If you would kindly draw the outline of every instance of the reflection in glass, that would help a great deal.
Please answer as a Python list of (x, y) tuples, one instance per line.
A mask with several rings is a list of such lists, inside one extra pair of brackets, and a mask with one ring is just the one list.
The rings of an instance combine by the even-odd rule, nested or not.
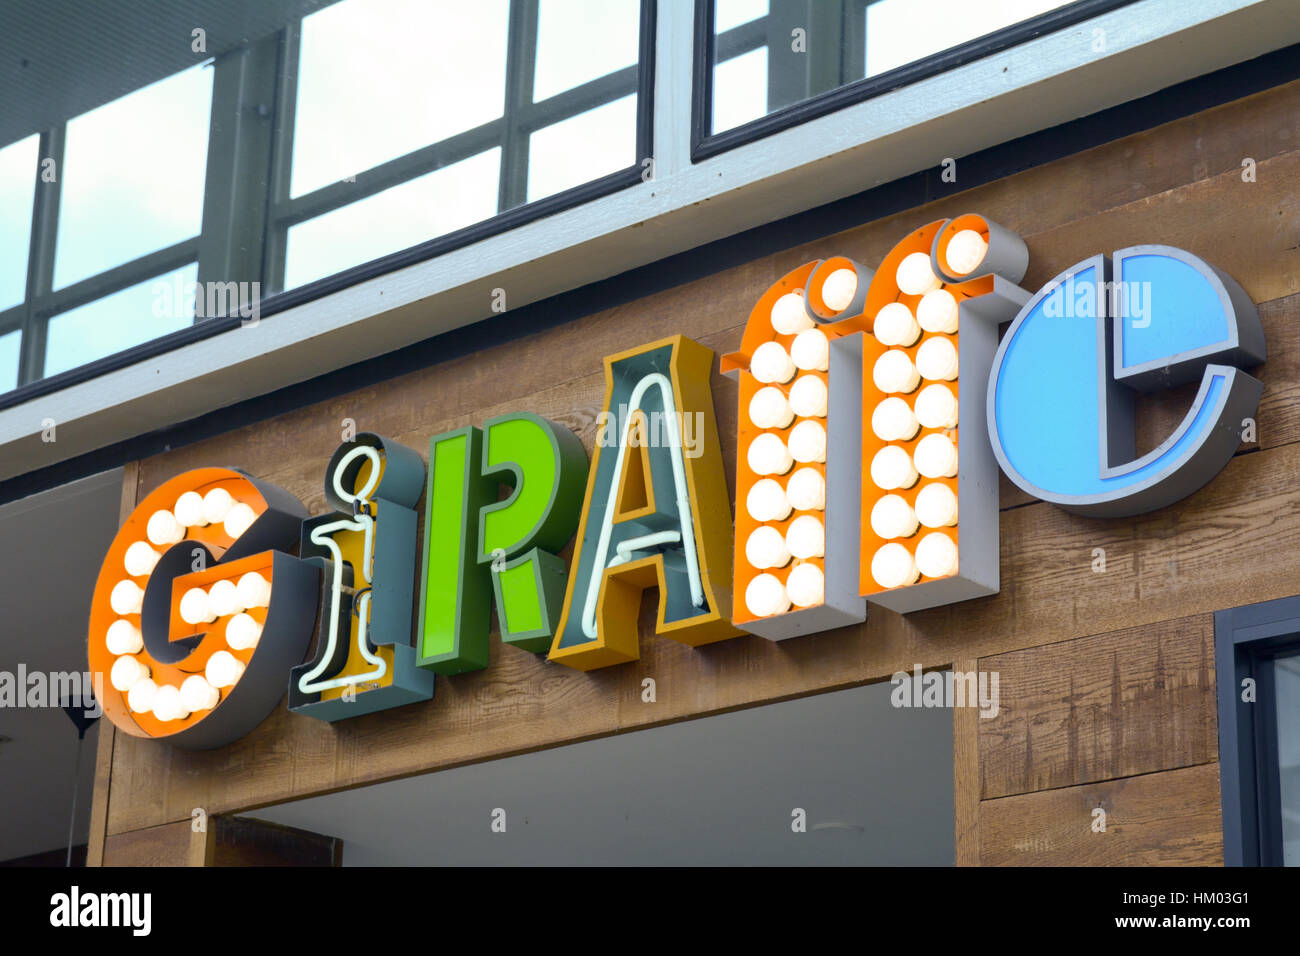
[[(0, 311), (24, 302), (39, 144), (39, 136), (33, 135), (0, 149)], [(4, 388), (4, 365), (0, 360), (0, 388)]]
[(640, 0), (603, 0), (599, 4), (586, 0), (540, 0), (538, 18), (538, 34), (533, 98), (536, 102), (626, 67), (634, 66), (638, 59)]
[(1281, 821), (1283, 848), (1283, 863), (1287, 866), (1300, 866), (1300, 654), (1274, 659), (1274, 678), (1276, 697), (1276, 721), (1279, 768)]
[(715, 71), (713, 102), (713, 130), (730, 129), (767, 115), (767, 49), (763, 47), (719, 64)]
[(21, 339), (21, 330), (16, 330), (0, 335), (0, 394), (17, 387), (18, 379)]
[(530, 202), (634, 165), (636, 161), (636, 95), (632, 94), (537, 131), (530, 136), (527, 197)]

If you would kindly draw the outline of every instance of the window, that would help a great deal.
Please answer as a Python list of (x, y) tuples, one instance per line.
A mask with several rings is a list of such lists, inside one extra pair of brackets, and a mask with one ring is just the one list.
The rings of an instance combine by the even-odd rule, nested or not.
[(1300, 598), (1288, 598), (1220, 612), (1215, 616), (1218, 708), (1225, 861), (1229, 865), (1300, 866)]
[(994, 4), (954, 0), (697, 0), (696, 81), (703, 91), (694, 121), (694, 156), (697, 160), (832, 110), (877, 95), (1115, 7), (1127, 0), (1007, 0)]

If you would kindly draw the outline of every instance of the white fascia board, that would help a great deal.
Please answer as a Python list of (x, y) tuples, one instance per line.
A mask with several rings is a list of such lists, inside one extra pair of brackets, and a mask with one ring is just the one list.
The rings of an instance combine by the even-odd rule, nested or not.
[[(694, 164), (689, 163), (690, 3), (659, 3), (656, 125), (659, 130), (656, 179), (273, 315), (252, 328), (235, 329), (0, 412), (0, 480), (203, 414), (478, 321), (492, 319), (493, 289), (503, 289), (512, 309), (875, 186), (958, 157), (1100, 110), (1300, 41), (1300, 7), (1291, 0), (1144, 0)], [(42, 441), (42, 421), (57, 422), (57, 442)], [(1098, 29), (1104, 31), (1105, 52), (1093, 51)]]

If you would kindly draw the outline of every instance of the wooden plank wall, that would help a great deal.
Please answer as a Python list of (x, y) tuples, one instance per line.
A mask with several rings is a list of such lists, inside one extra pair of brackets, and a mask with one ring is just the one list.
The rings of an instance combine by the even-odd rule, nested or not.
[[(954, 719), (957, 853), (959, 863), (1218, 863), (1222, 855), (1214, 694), (1212, 611), (1300, 592), (1300, 510), (1294, 484), (1300, 469), (1300, 194), (1300, 83), (1291, 84), (685, 285), (140, 462), (137, 498), (177, 472), (206, 464), (237, 465), (293, 491), (316, 513), (324, 511), (323, 468), (348, 419), (426, 452), (429, 436), (509, 410), (531, 410), (572, 426), (590, 449), (603, 389), (602, 356), (669, 334), (683, 332), (721, 353), (735, 348), (751, 304), (769, 284), (804, 261), (839, 253), (873, 265), (905, 233), (937, 218), (976, 210), (1024, 235), (1032, 256), (1024, 286), (1034, 289), (1085, 256), (1147, 241), (1181, 246), (1225, 268), (1261, 306), (1270, 348), (1258, 434), (1213, 482), (1186, 501), (1151, 515), (1110, 521), (1077, 517), (1031, 499), (1003, 481), (1001, 528), (1002, 591), (998, 596), (903, 617), (874, 609), (866, 625), (774, 645), (751, 636), (696, 650), (643, 634), (641, 661), (585, 675), (494, 642), (490, 669), (439, 681), (434, 701), (330, 725), (279, 710), (246, 739), (213, 753), (185, 753), (123, 735), (105, 735), (95, 809), (102, 856), (109, 862), (147, 830), (189, 820), (193, 807), (224, 815), (294, 798), (883, 679), (898, 670), (951, 665), (999, 672), (1002, 710), (993, 720), (959, 708)], [(1182, 417), (1186, 393), (1144, 409), (1140, 441), (1149, 448)], [(715, 400), (730, 480), (737, 395), (733, 382), (714, 375)], [(657, 680), (658, 702), (642, 703), (639, 682), (648, 675)], [(1098, 806), (1107, 812), (1105, 833), (1091, 829)], [(1245, 158), (1256, 162), (1256, 182), (1242, 181)], [(1106, 571), (1093, 571), (1095, 548), (1105, 548)]]

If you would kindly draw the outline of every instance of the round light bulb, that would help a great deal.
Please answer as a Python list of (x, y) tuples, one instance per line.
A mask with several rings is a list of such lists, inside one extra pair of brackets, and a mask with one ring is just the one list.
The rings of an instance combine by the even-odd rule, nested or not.
[(127, 694), (127, 702), (131, 711), (135, 713), (143, 713), (151, 711), (158, 687), (152, 679), (146, 678), (137, 681), (131, 686)]
[(958, 454), (955, 445), (945, 434), (937, 433), (925, 436), (917, 445), (914, 454), (915, 465), (918, 472), (926, 478), (954, 477), (958, 470)]
[(896, 397), (889, 397), (880, 402), (873, 411), (871, 421), (873, 433), (884, 442), (909, 440), (917, 434), (919, 426), (911, 408), (903, 399)]
[(221, 580), (212, 585), (208, 595), (210, 610), (217, 617), (225, 617), (243, 610), (243, 605), (239, 603), (238, 591), (235, 582), (228, 580)]
[(923, 341), (916, 355), (916, 366), (921, 376), (930, 381), (951, 381), (958, 377), (958, 352), (952, 340), (944, 336), (936, 336)]
[(203, 710), (209, 710), (216, 706), (220, 699), (220, 692), (208, 682), (204, 676), (193, 674), (186, 678), (180, 688), (180, 698), (182, 706), (191, 713)]
[(762, 573), (752, 579), (746, 589), (745, 600), (748, 611), (757, 617), (764, 617), (782, 613), (789, 609), (790, 601), (784, 585), (774, 574)]
[(759, 428), (786, 428), (793, 419), (794, 414), (783, 391), (775, 386), (765, 386), (756, 392), (750, 402), (748, 411), (751, 422)]
[(132, 656), (121, 656), (116, 659), (110, 671), (110, 682), (113, 687), (120, 692), (128, 691), (139, 679), (150, 677), (150, 669), (136, 658)]
[(847, 308), (852, 302), (858, 287), (858, 279), (855, 271), (847, 268), (841, 268), (830, 273), (822, 285), (821, 296), (824, 303), (831, 311), (840, 312)]
[(908, 306), (900, 302), (892, 302), (882, 307), (878, 312), (873, 323), (873, 333), (881, 345), (911, 347), (921, 335), (921, 328)]
[(790, 352), (792, 360), (798, 369), (806, 370), (827, 371), (829, 364), (829, 339), (823, 331), (815, 327), (799, 333), (792, 344)]
[(189, 624), (194, 625), (213, 621), (216, 617), (212, 610), (209, 596), (204, 589), (196, 587), (185, 592), (181, 599), (179, 609), (182, 620)]
[(137, 541), (129, 546), (124, 555), (124, 565), (127, 573), (133, 576), (146, 576), (150, 574), (160, 557), (159, 553), (154, 550), (146, 541)]
[(915, 389), (921, 379), (908, 354), (898, 349), (890, 349), (882, 354), (874, 363), (872, 376), (876, 388), (885, 393), (908, 393)]
[(954, 428), (958, 423), (958, 401), (948, 386), (936, 383), (927, 386), (919, 392), (915, 402), (915, 415), (922, 427), (938, 429)]
[(888, 539), (909, 537), (917, 531), (918, 523), (916, 514), (906, 500), (895, 494), (889, 494), (880, 498), (873, 507), (870, 518), (871, 528), (879, 538)]
[(958, 332), (959, 314), (957, 301), (951, 292), (945, 289), (935, 289), (925, 294), (917, 306), (916, 317), (922, 330), (932, 333), (953, 333)]
[(917, 546), (916, 553), (916, 565), (922, 575), (932, 578), (944, 577), (955, 573), (958, 567), (958, 549), (956, 544), (948, 535), (941, 532), (933, 532), (923, 537)]
[(818, 422), (810, 420), (798, 423), (790, 433), (789, 448), (793, 459), (801, 463), (824, 462), (826, 458), (827, 442), (826, 432), (823, 426)]
[(818, 518), (811, 515), (801, 515), (793, 520), (786, 532), (785, 545), (791, 555), (802, 560), (824, 556), (825, 532), (823, 524)]
[(250, 505), (239, 501), (231, 507), (224, 519), (223, 526), (226, 534), (232, 538), (238, 538), (253, 524), (257, 517), (256, 513)]
[(824, 576), (822, 571), (816, 564), (804, 563), (795, 566), (787, 577), (785, 588), (791, 603), (797, 607), (809, 607), (824, 603)]
[(179, 689), (169, 683), (159, 686), (153, 701), (153, 714), (158, 721), (167, 722), (182, 719), (189, 716), (189, 712), (182, 701)]
[(235, 502), (232, 496), (226, 489), (218, 487), (212, 489), (205, 494), (203, 500), (203, 516), (209, 524), (217, 524), (222, 523)]
[(256, 646), (260, 638), (263, 626), (257, 620), (247, 613), (239, 613), (232, 617), (226, 628), (226, 642), (234, 650), (246, 650)]
[(954, 275), (967, 275), (975, 271), (983, 260), (989, 246), (980, 233), (970, 229), (963, 229), (952, 236), (947, 245), (945, 256), (949, 270)]
[(141, 631), (131, 622), (125, 619), (118, 619), (109, 626), (106, 632), (105, 642), (109, 653), (116, 655), (126, 655), (138, 653), (143, 647), (143, 640)]
[(891, 542), (878, 549), (872, 559), (871, 568), (872, 577), (881, 587), (889, 589), (909, 585), (917, 581), (918, 571), (912, 553), (903, 545)]
[(908, 255), (900, 262), (896, 274), (897, 287), (905, 294), (919, 296), (940, 286), (942, 281), (932, 272), (930, 256), (922, 252), (915, 252)]
[(133, 580), (122, 580), (115, 585), (110, 594), (109, 602), (113, 611), (120, 615), (137, 614), (141, 611), (144, 592)]
[(805, 375), (796, 380), (790, 391), (790, 406), (796, 415), (805, 418), (825, 417), (828, 409), (828, 389), (822, 379), (814, 375)]
[(194, 491), (187, 491), (178, 498), (175, 507), (175, 517), (180, 524), (187, 527), (202, 526), (207, 524), (204, 514), (203, 497)]
[(804, 467), (796, 470), (787, 482), (786, 496), (790, 505), (797, 511), (825, 510), (825, 479), (819, 471), (812, 467)]
[(919, 492), (916, 499), (915, 510), (919, 523), (928, 528), (938, 528), (956, 525), (958, 518), (958, 498), (949, 486), (939, 483), (925, 485)]
[(240, 578), (237, 587), (240, 607), (249, 608), (267, 606), (269, 602), (271, 587), (268, 581), (258, 572), (248, 572)]
[(244, 664), (228, 651), (220, 650), (212, 654), (208, 661), (205, 671), (206, 680), (214, 687), (222, 688), (234, 685), (242, 675), (244, 668)]
[(746, 559), (751, 566), (759, 570), (785, 566), (792, 556), (786, 545), (785, 539), (776, 528), (764, 524), (752, 532), (746, 542)]
[(185, 534), (184, 528), (170, 511), (163, 509), (153, 513), (147, 522), (146, 535), (150, 542), (157, 546), (167, 546), (182, 540)]
[(778, 334), (792, 335), (812, 327), (814, 323), (812, 318), (807, 314), (803, 295), (799, 292), (790, 292), (779, 297), (774, 304), (771, 313), (771, 325)]
[(870, 475), (873, 483), (882, 490), (892, 491), (911, 487), (916, 481), (918, 476), (911, 457), (905, 449), (895, 445), (887, 445), (874, 454), (870, 467)]
[(790, 513), (791, 507), (780, 484), (770, 478), (763, 478), (754, 483), (747, 494), (746, 503), (747, 511), (754, 520), (764, 522), (784, 520)]
[(785, 383), (795, 375), (795, 366), (790, 356), (781, 344), (776, 342), (767, 342), (758, 346), (751, 361), (750, 370), (757, 381), (767, 384)]
[(757, 436), (750, 445), (747, 452), (747, 462), (751, 471), (758, 475), (772, 475), (783, 474), (789, 470), (793, 462), (790, 451), (781, 437), (772, 433), (764, 433)]

